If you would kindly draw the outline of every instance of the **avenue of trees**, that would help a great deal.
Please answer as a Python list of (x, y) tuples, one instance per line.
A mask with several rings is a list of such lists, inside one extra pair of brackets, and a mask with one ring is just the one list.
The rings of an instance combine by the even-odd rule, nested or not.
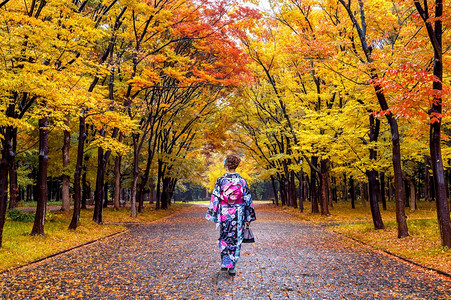
[(349, 199), (354, 208), (357, 190), (368, 198), (375, 229), (385, 228), (380, 212), (390, 198), (395, 202), (398, 237), (407, 237), (409, 233), (404, 211), (406, 206), (414, 210), (419, 197), (436, 202), (441, 244), (451, 249), (451, 230), (449, 196), (451, 148), (449, 144), (449, 86), (450, 56), (449, 17), (444, 14), (451, 6), (441, 0), (273, 0), (258, 11), (259, 1), (193, 0), (152, 0), (144, 1), (94, 0), (2, 0), (0, 4), (0, 108), (1, 161), (0, 166), (0, 247), (7, 209), (13, 209), (20, 200), (33, 199), (38, 202), (32, 234), (43, 234), (47, 199), (62, 199), (62, 210), (70, 210), (73, 200), (73, 217), (69, 228), (76, 229), (81, 211), (92, 198), (94, 206), (93, 221), (102, 224), (102, 210), (110, 193), (114, 207), (118, 210), (125, 186), (130, 192), (131, 216), (143, 212), (144, 201), (150, 194), (159, 210), (167, 208), (178, 187), (205, 186), (218, 174), (222, 159), (218, 154), (233, 150), (244, 155), (247, 175), (273, 191), (276, 203), (305, 209), (308, 200), (311, 212), (328, 216), (335, 201)]

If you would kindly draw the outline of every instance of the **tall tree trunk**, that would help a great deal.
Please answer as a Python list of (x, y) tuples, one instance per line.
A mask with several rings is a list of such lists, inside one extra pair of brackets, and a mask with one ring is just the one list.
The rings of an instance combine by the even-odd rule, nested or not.
[[(317, 182), (318, 182), (317, 177), (317, 173), (311, 166), (311, 184), (310, 184), (312, 203), (312, 213), (319, 213), (319, 204)], [(312, 155), (311, 162), (314, 167), (317, 167), (318, 159), (318, 157)]]
[(2, 151), (1, 149), (2, 155), (0, 165), (0, 248), (2, 247), (3, 235), (3, 231), (6, 215), (7, 206), (8, 198), (8, 175), (9, 165), (8, 167), (9, 156), (12, 152), (11, 140), (12, 132), (12, 127), (8, 125), (1, 133), (3, 134), (2, 145)]
[[(64, 142), (62, 150), (63, 164), (62, 187), (62, 204), (61, 211), (68, 211), (70, 208), (70, 195), (69, 191), (70, 181), (70, 176), (67, 170), (70, 164), (69, 149), (70, 151), (70, 134), (69, 130), (64, 130)], [(66, 116), (65, 125), (69, 127), (69, 115)]]
[(441, 148), (441, 133), (442, 111), (443, 69), (443, 49), (442, 40), (443, 28), (442, 24), (443, 8), (443, 0), (435, 0), (435, 16), (429, 15), (428, 9), (426, 0), (424, 2), (425, 7), (422, 7), (420, 1), (414, 1), (415, 6), (420, 15), (423, 20), (428, 33), (429, 38), (434, 50), (434, 60), (433, 73), (438, 80), (434, 80), (432, 85), (434, 98), (432, 102), (432, 106), (429, 112), (431, 121), (430, 130), (430, 144), (431, 163), (433, 174), (437, 214), (439, 228), (442, 246), (446, 246), (451, 249), (451, 223), (450, 212), (447, 199), (447, 189), (445, 180), (444, 171)]
[(343, 197), (344, 201), (347, 201), (348, 199), (348, 193), (347, 182), (347, 178), (346, 173), (343, 173), (343, 188), (344, 186), (343, 193)]
[(280, 195), (281, 201), (281, 205), (284, 206), (286, 205), (287, 201), (287, 195), (286, 186), (285, 181), (286, 183), (285, 176), (281, 174), (278, 179), (279, 183)]
[(10, 178), (9, 184), (10, 190), (9, 188), (10, 196), (9, 208), (13, 208), (17, 207), (18, 197), (19, 197), (18, 190), (18, 183), (17, 166), (16, 162), (17, 134), (17, 129), (12, 127), (11, 132), (11, 141), (12, 145), (11, 148), (12, 152), (9, 155), (9, 180)]
[(321, 169), (321, 194), (320, 203), (321, 211), (321, 215), (325, 215), (328, 216), (330, 215), (328, 202), (329, 200), (329, 193), (328, 180), (327, 180), (329, 164), (328, 163), (328, 159), (323, 159), (320, 161)]
[(77, 158), (74, 175), (74, 210), (72, 219), (70, 224), (69, 229), (75, 230), (78, 225), (80, 215), (81, 203), (81, 176), (83, 160), (84, 154), (83, 155), (84, 149), (84, 142), (86, 138), (86, 130), (85, 117), (80, 115), (79, 120), (79, 134), (77, 150)]
[(120, 170), (121, 160), (121, 156), (119, 155), (117, 155), (115, 159), (115, 168), (114, 166), (115, 180), (114, 199), (113, 203), (114, 207), (115, 210), (119, 210), (120, 206), (120, 202), (121, 182), (121, 175)]
[(280, 205), (279, 204), (279, 201), (278, 194), (276, 186), (275, 179), (273, 175), (271, 175), (271, 181), (274, 194), (275, 202), (276, 206)]
[(169, 185), (169, 179), (165, 177), (163, 177), (162, 181), (163, 191), (162, 189), (161, 202), (161, 209), (167, 209), (169, 200), (168, 198), (169, 194), (169, 188), (168, 183)]
[(366, 207), (366, 203), (367, 195), (365, 188), (367, 187), (367, 185), (362, 183), (363, 182), (359, 182), (360, 198), (361, 198), (362, 206), (365, 207)]
[[(99, 224), (103, 224), (103, 205), (104, 181), (108, 159), (111, 153), (111, 149), (104, 152), (103, 148), (98, 147), (98, 162), (96, 180), (96, 187), (94, 201), (94, 208), (93, 221)], [(111, 138), (116, 138), (119, 132), (118, 128), (114, 128)], [(99, 133), (103, 137), (105, 137), (105, 130), (101, 129)]]
[[(154, 181), (152, 177), (149, 183), (150, 188), (149, 189), (149, 204), (153, 204), (154, 202), (154, 196), (155, 190)], [(208, 190), (206, 190), (207, 197), (206, 197), (208, 200)]]
[(107, 180), (104, 184), (103, 193), (104, 202), (103, 203), (103, 208), (107, 208), (108, 206), (108, 200), (109, 184)]
[[(376, 230), (383, 229), (385, 228), (382, 219), (379, 208), (378, 202), (378, 198), (376, 189), (377, 181), (377, 171), (373, 170), (369, 171), (367, 171), (367, 175), (369, 182), (369, 200), (372, 216), (375, 231)], [(370, 150), (373, 151), (375, 150)]]
[(47, 181), (48, 157), (48, 121), (47, 116), (39, 120), (39, 154), (38, 177), (38, 194), (37, 205), (34, 223), (31, 233), (31, 235), (44, 235), (44, 227), (46, 208), (48, 190)]
[[(377, 180), (377, 171), (373, 169), (366, 171), (368, 181), (369, 199), (372, 216), (374, 226), (375, 230), (381, 229), (385, 229), (382, 219), (379, 208), (378, 201), (378, 192), (377, 185), (379, 184)], [(370, 142), (377, 142), (378, 137), (380, 129), (380, 120), (375, 118), (373, 114), (370, 114), (369, 118), (370, 122), (370, 132), (369, 134), (370, 138)], [(377, 151), (371, 147), (369, 156), (370, 160), (375, 161), (377, 158)]]
[(356, 196), (355, 189), (355, 185), (354, 180), (352, 176), (350, 176), (349, 180), (350, 188), (351, 204), (352, 209), (355, 209)]
[(161, 187), (162, 169), (162, 162), (159, 158), (158, 161), (158, 167), (157, 180), (156, 201), (156, 209), (160, 209), (161, 207)]
[[(98, 224), (102, 224), (102, 220), (103, 196), (102, 198), (103, 192), (104, 181), (105, 169), (105, 164), (104, 159), (105, 161), (104, 151), (102, 147), (98, 147), (98, 162), (97, 166), (96, 185), (94, 200), (94, 209), (93, 220)], [(100, 131), (100, 136), (103, 137), (105, 136), (105, 130), (102, 128)]]
[[(401, 160), (400, 141), (398, 123), (394, 115), (389, 109), (383, 89), (381, 85), (376, 83), (373, 86), (377, 100), (378, 100), (381, 110), (385, 112), (386, 117), (390, 127), (392, 140), (392, 158), (394, 175), (395, 189), (396, 216), (398, 231), (398, 237), (401, 238), (409, 235), (404, 211), (405, 193), (404, 185), (402, 183), (402, 175)], [(363, 1), (359, 1), (360, 8), (358, 13), (360, 16), (361, 24), (357, 21), (358, 17), (356, 13), (351, 6), (351, 2), (343, 0), (339, 0), (339, 1), (347, 11), (349, 17), (357, 31), (360, 40), (360, 44), (366, 59), (366, 63), (370, 64), (374, 61), (371, 54), (372, 52), (370, 46), (367, 41), (366, 30), (365, 12), (364, 8)], [(370, 78), (375, 82), (379, 79), (375, 69), (370, 69)]]
[(151, 140), (152, 142), (152, 135), (151, 135), (148, 142), (148, 155), (147, 159), (146, 168), (144, 172), (141, 176), (141, 182), (140, 187), (138, 193), (139, 204), (138, 207), (138, 212), (142, 212), (144, 207), (144, 195), (149, 177), (151, 166), (151, 164), (153, 160), (153, 151), (151, 147), (152, 145)]
[(83, 170), (82, 181), (82, 190), (81, 205), (81, 209), (87, 209), (87, 200), (90, 199), (91, 199), (91, 192), (90, 183), (87, 182), (87, 166), (89, 157), (90, 156), (86, 155), (85, 156), (84, 162), (85, 161), (84, 165), (82, 169)]
[(302, 169), (299, 174), (298, 181), (299, 179), (299, 207), (301, 212), (305, 211), (304, 210), (304, 200), (305, 202), (304, 195), (305, 195), (304, 188), (304, 173)]
[(139, 149), (138, 145), (139, 141), (139, 134), (133, 134), (133, 149), (134, 147), (133, 156), (133, 170), (132, 174), (133, 178), (131, 197), (131, 217), (137, 217), (136, 203), (137, 185), (138, 180), (139, 176)]
[(291, 200), (293, 208), (297, 208), (297, 197), (296, 193), (295, 178), (295, 174), (293, 170), (292, 169), (290, 179), (290, 183), (292, 195), (291, 194), (292, 200)]

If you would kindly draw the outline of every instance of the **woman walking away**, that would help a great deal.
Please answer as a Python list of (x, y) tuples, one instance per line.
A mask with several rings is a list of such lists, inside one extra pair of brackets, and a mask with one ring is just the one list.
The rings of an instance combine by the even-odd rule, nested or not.
[(256, 220), (255, 212), (248, 185), (245, 179), (235, 172), (240, 162), (240, 158), (235, 155), (228, 155), (224, 161), (224, 165), (227, 171), (223, 176), (217, 179), (211, 198), (206, 219), (216, 222), (216, 228), (220, 226), (219, 247), (221, 255), (221, 270), (228, 270), (230, 276), (236, 276), (235, 267), (240, 255), (240, 250), (243, 239), (243, 229), (245, 225), (249, 225), (250, 222)]

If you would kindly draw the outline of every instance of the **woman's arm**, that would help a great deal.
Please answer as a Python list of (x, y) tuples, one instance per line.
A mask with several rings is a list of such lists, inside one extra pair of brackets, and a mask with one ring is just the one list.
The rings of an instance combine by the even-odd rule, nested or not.
[(247, 222), (249, 223), (255, 220), (256, 220), (255, 210), (254, 207), (249, 187), (247, 183), (244, 179), (242, 179), (244, 182), (244, 188), (243, 195), (245, 203), (245, 222)]
[(216, 182), (215, 186), (212, 193), (210, 202), (206, 216), (206, 219), (218, 223), (219, 206), (220, 200), (220, 194), (221, 188), (220, 184), (220, 180), (219, 178)]

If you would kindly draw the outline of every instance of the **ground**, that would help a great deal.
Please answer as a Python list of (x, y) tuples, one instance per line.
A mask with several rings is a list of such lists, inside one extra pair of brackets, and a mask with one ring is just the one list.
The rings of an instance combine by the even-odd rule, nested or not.
[(65, 298), (88, 299), (451, 299), (451, 279), (423, 269), (325, 230), (289, 215), (276, 211), (268, 205), (261, 204), (256, 206), (257, 220), (250, 225), (257, 239), (255, 244), (243, 244), (241, 258), (237, 265), (237, 277), (231, 277), (225, 272), (220, 271), (220, 262), (217, 241), (218, 234), (213, 223), (204, 219), (206, 206), (194, 206), (170, 217), (149, 224), (132, 227), (127, 232), (16, 270), (1, 274), (1, 299), (50, 299)]

